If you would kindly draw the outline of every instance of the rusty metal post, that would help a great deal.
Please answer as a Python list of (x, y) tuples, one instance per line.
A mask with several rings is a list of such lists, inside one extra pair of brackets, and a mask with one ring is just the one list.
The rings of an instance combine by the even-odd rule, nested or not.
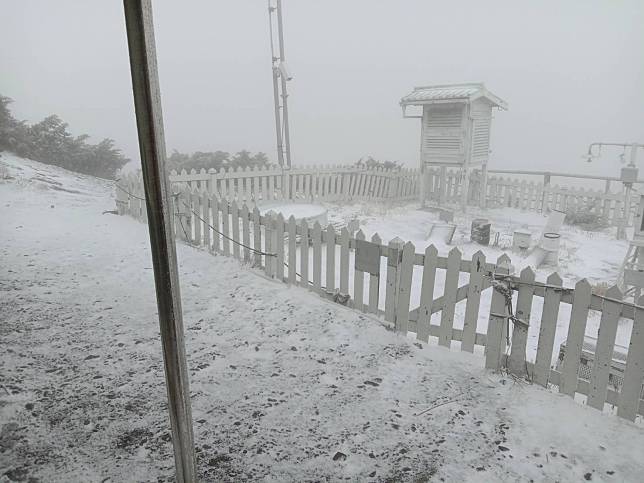
[(184, 483), (196, 481), (196, 470), (189, 385), (183, 334), (183, 326), (175, 243), (172, 227), (171, 209), (172, 205), (168, 179), (165, 170), (166, 155), (151, 6), (151, 0), (124, 0), (124, 7), (134, 100), (150, 237), (160, 329), (162, 343), (170, 420), (172, 432), (177, 482)]

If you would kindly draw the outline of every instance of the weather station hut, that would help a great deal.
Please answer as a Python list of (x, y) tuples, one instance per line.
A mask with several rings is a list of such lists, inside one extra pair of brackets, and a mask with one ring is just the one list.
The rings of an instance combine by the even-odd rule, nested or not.
[[(400, 102), (404, 118), (421, 118), (420, 169), (421, 176), (420, 189), (420, 203), (424, 207), (429, 199), (437, 201), (439, 205), (444, 204), (444, 198), (447, 168), (459, 169), (462, 177), (461, 190), (461, 209), (465, 208), (472, 169), (480, 169), (484, 181), (490, 153), (490, 137), (493, 108), (507, 110), (507, 103), (497, 96), (488, 91), (483, 83), (456, 84), (415, 87), (411, 93), (403, 97)], [(438, 193), (428, 183), (429, 173), (431, 168), (439, 168)], [(409, 114), (408, 109), (411, 105), (414, 112)]]

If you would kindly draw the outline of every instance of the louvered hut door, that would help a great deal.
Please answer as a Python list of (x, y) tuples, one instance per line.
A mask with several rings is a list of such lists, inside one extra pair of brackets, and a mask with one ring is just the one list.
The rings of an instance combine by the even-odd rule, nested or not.
[[(462, 104), (440, 104), (430, 106), (424, 111), (423, 128), (423, 142), (422, 149), (424, 162), (430, 164), (444, 164), (461, 165), (464, 161), (464, 127), (463, 122), (464, 108)], [(427, 196), (436, 200), (440, 191), (446, 188), (440, 186), (446, 179), (441, 179), (428, 188)]]

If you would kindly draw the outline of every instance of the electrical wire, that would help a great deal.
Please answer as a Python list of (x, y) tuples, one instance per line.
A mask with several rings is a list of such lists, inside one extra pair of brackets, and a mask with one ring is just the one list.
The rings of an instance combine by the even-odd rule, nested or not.
[(260, 255), (275, 257), (277, 257), (277, 254), (265, 252), (246, 245), (226, 235), (214, 228), (211, 224), (206, 221), (198, 214), (186, 203), (182, 199), (182, 202), (186, 208), (192, 212), (195, 216), (197, 218), (212, 229), (212, 230), (231, 242), (249, 250), (254, 253)]

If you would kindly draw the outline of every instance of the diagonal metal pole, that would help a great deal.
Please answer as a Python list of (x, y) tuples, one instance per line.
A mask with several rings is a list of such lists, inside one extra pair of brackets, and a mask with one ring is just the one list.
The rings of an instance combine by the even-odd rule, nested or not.
[(177, 481), (181, 483), (196, 482), (196, 471), (189, 385), (185, 353), (181, 304), (174, 233), (172, 227), (170, 190), (165, 168), (166, 155), (151, 6), (151, 0), (124, 0), (124, 7), (137, 126), (146, 202), (161, 337), (162, 343), (170, 420), (172, 432)]

